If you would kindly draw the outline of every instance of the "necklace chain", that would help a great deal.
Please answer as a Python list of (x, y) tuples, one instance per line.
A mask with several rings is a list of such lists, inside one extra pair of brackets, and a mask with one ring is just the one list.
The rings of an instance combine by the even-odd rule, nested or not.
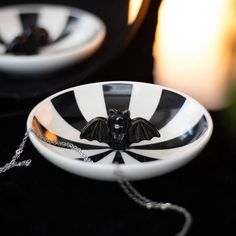
[[(185, 220), (184, 224), (180, 232), (175, 236), (185, 236), (188, 232), (192, 223), (192, 217), (190, 213), (183, 207), (170, 203), (156, 202), (149, 199), (144, 196), (134, 188), (132, 184), (125, 178), (120, 169), (118, 163), (115, 172), (116, 177), (117, 175), (117, 181), (121, 188), (126, 194), (126, 195), (136, 203), (148, 209), (168, 210), (172, 210), (177, 212), (183, 216)], [(29, 136), (29, 132), (33, 133), (41, 140), (49, 144), (54, 145), (61, 147), (70, 149), (76, 151), (80, 156), (80, 160), (87, 162), (93, 162), (79, 147), (69, 142), (57, 141), (52, 141), (48, 139), (41, 135), (37, 134), (31, 129), (28, 131), (26, 131), (23, 139), (15, 153), (10, 162), (5, 164), (3, 167), (0, 167), (0, 174), (1, 174), (14, 167), (26, 166), (25, 167), (30, 165), (32, 160), (30, 159), (22, 161), (17, 161), (21, 155), (23, 151)]]
[(52, 141), (43, 136), (39, 134), (36, 134), (33, 129), (29, 129), (29, 131), (33, 133), (41, 140), (47, 143), (52, 145), (57, 146), (64, 148), (67, 148), (75, 151), (78, 152), (79, 156), (80, 156), (79, 160), (82, 160), (86, 162), (93, 162), (79, 147), (69, 142), (59, 141)]
[(171, 210), (175, 211), (179, 213), (184, 217), (185, 221), (183, 225), (181, 231), (175, 236), (185, 236), (188, 232), (191, 226), (192, 222), (192, 217), (190, 213), (188, 212), (186, 208), (170, 203), (156, 202), (147, 198), (135, 189), (133, 185), (123, 176), (120, 170), (118, 164), (117, 167), (116, 173), (117, 177), (117, 180), (119, 184), (122, 189), (130, 199), (131, 199), (138, 204), (147, 209), (169, 210)]
[(30, 165), (32, 160), (30, 159), (24, 161), (20, 161), (18, 163), (17, 161), (22, 153), (28, 138), (30, 132), (26, 131), (21, 143), (18, 148), (15, 152), (14, 156), (13, 156), (11, 161), (8, 163), (7, 163), (2, 167), (0, 167), (0, 174), (5, 172), (10, 169), (14, 167), (19, 167), (24, 166), (26, 167)]

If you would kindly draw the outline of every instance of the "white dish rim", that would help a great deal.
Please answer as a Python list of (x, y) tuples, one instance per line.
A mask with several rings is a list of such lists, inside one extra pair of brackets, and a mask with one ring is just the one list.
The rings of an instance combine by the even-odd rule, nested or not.
[[(80, 86), (88, 86), (91, 84), (95, 84), (99, 85), (116, 83), (131, 84), (138, 84), (148, 86), (156, 86), (162, 89), (166, 89), (181, 95), (189, 99), (194, 103), (201, 107), (202, 111), (206, 118), (208, 124), (208, 128), (202, 137), (197, 141), (199, 145), (194, 145), (192, 148), (180, 153), (174, 153), (170, 158), (163, 160), (143, 163), (139, 163), (130, 165), (119, 165), (119, 169), (126, 178), (130, 180), (137, 180), (149, 178), (165, 174), (174, 170), (188, 163), (205, 147), (209, 140), (212, 134), (213, 130), (213, 122), (211, 117), (208, 111), (197, 101), (190, 96), (186, 94), (170, 88), (164, 86), (142, 82), (124, 81), (111, 81), (107, 82), (101, 82), (79, 85)], [(90, 178), (98, 179), (103, 180), (113, 181), (117, 179), (116, 173), (117, 167), (115, 164), (104, 164), (100, 165), (95, 163), (91, 163), (70, 159), (67, 158), (49, 149), (42, 144), (34, 133), (30, 132), (29, 135), (31, 141), (38, 151), (47, 159), (53, 163), (58, 166), (57, 161), (67, 162), (69, 166), (73, 166), (76, 168), (73, 170), (69, 170), (65, 165), (65, 168), (68, 171), (81, 176), (88, 177), (87, 172), (91, 172)], [(55, 97), (66, 92), (73, 90), (79, 86), (75, 86), (56, 93), (46, 98), (35, 106), (30, 113), (27, 120), (27, 130), (30, 130), (35, 111), (42, 103)], [(60, 166), (62, 169), (64, 169), (64, 167)], [(81, 173), (78, 173), (80, 169)], [(47, 156), (49, 154), (50, 158)], [(76, 171), (78, 168), (78, 172)]]

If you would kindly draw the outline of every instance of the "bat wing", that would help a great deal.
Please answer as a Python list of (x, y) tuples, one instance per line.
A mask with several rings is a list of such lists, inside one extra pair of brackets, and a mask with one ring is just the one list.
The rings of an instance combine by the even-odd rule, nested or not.
[(103, 142), (107, 143), (109, 140), (109, 133), (107, 123), (107, 119), (102, 117), (97, 117), (88, 122), (84, 127), (81, 132), (80, 137), (82, 139), (86, 139), (90, 141), (95, 140), (100, 141), (98, 142)]
[(129, 143), (135, 143), (139, 142), (143, 140), (150, 140), (154, 137), (160, 137), (160, 134), (156, 127), (148, 121), (142, 118), (136, 118), (131, 121), (131, 125), (128, 132), (129, 132)]

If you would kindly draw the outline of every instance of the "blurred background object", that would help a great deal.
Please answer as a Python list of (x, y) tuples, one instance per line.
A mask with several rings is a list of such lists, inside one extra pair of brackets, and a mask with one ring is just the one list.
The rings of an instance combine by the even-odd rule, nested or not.
[[(96, 15), (105, 23), (107, 32), (103, 43), (99, 49), (95, 53), (85, 60), (58, 72), (50, 73), (43, 75), (38, 75), (35, 79), (29, 76), (0, 73), (0, 104), (2, 108), (0, 115), (5, 117), (9, 115), (27, 113), (39, 101), (49, 95), (66, 88), (86, 83), (90, 83), (102, 81), (117, 80), (147, 81), (152, 83), (152, 47), (155, 31), (157, 11), (160, 1), (152, 1), (148, 0), (142, 1), (133, 1), (121, 0), (107, 1), (109, 0), (93, 1), (83, 0), (77, 1), (73, 0), (67, 1), (60, 0), (54, 1), (49, 0), (45, 3), (52, 4), (57, 4), (75, 7), (83, 9)], [(27, 3), (40, 3), (40, 1), (23, 0), (2, 0), (0, 6), (6, 6)], [(136, 36), (144, 42), (139, 48), (141, 50), (136, 50), (136, 46), (128, 49), (131, 42), (135, 44), (134, 37)], [(142, 66), (143, 60), (148, 61), (147, 66)], [(136, 62), (133, 61), (133, 54), (136, 54)], [(123, 53), (127, 54), (120, 59)], [(145, 26), (140, 30), (141, 25)]]
[(155, 83), (168, 86), (184, 92), (192, 96), (199, 101), (210, 110), (215, 110), (227, 107), (232, 101), (231, 95), (235, 81), (236, 54), (235, 50), (236, 38), (236, 0), (163, 0), (159, 9), (156, 36), (153, 50), (155, 61), (154, 71)]
[[(145, 18), (150, 5), (151, 0), (139, 1), (132, 1), (122, 0), (106, 1), (108, 0), (94, 1), (82, 0), (78, 1), (72, 0), (67, 2), (62, 0), (52, 1), (49, 0), (45, 3), (53, 4), (57, 4), (75, 7), (83, 9), (96, 15), (105, 23), (107, 31), (104, 41), (99, 50), (87, 59), (57, 73), (48, 73), (47, 75), (37, 76), (37, 80), (25, 75), (9, 75), (4, 73), (0, 73), (0, 97), (15, 100), (28, 100), (34, 98), (40, 99), (65, 88), (84, 83), (88, 83), (88, 77), (92, 75), (120, 54), (127, 46), (133, 38)], [(24, 1), (20, 0), (2, 0), (0, 6), (31, 3), (40, 3), (40, 1), (32, 1), (28, 0)]]
[(2, 7), (0, 10), (0, 70), (6, 73), (13, 74), (12, 79), (17, 79), (24, 76), (30, 76), (29, 79), (40, 78), (55, 71), (61, 70), (76, 63), (76, 64), (92, 55), (101, 46), (106, 34), (106, 28), (101, 19), (87, 11), (80, 9), (62, 5), (48, 4), (20, 4), (7, 7)]

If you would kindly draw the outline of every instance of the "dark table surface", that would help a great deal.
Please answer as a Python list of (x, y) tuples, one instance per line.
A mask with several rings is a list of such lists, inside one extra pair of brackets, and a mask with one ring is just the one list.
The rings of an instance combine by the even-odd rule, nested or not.
[[(147, 210), (135, 204), (123, 193), (118, 184), (87, 179), (66, 172), (56, 167), (44, 159), (34, 148), (29, 141), (21, 159), (33, 158), (30, 168), (15, 168), (5, 173), (0, 176), (0, 204), (1, 208), (0, 219), (1, 232), (5, 231), (5, 235), (32, 235), (36, 236), (57, 235), (128, 235), (132, 234), (147, 235), (174, 235), (180, 229), (183, 219), (176, 213)], [(192, 213), (194, 220), (189, 235), (235, 235), (236, 213), (236, 127), (236, 109), (234, 104), (223, 110), (211, 112), (214, 124), (214, 129), (212, 137), (205, 149), (191, 162), (185, 166), (171, 173), (155, 178), (134, 182), (135, 187), (145, 195), (153, 200), (173, 203), (184, 206)], [(94, 70), (83, 79), (83, 83), (87, 83), (100, 81), (125, 80), (139, 81), (153, 83), (152, 72), (153, 63), (152, 52), (152, 44), (155, 30), (157, 2), (152, 1), (147, 13), (137, 33), (132, 35), (132, 39), (122, 40), (122, 50), (117, 51)], [(0, 116), (0, 126), (1, 130), (0, 139), (0, 166), (9, 161), (24, 134), (29, 110), (42, 98), (52, 91), (44, 91), (40, 97), (36, 94), (23, 98), (19, 96), (5, 97), (0, 98), (2, 109)], [(61, 87), (68, 87), (70, 84), (62, 84)], [(82, 81), (77, 81), (79, 85)]]

